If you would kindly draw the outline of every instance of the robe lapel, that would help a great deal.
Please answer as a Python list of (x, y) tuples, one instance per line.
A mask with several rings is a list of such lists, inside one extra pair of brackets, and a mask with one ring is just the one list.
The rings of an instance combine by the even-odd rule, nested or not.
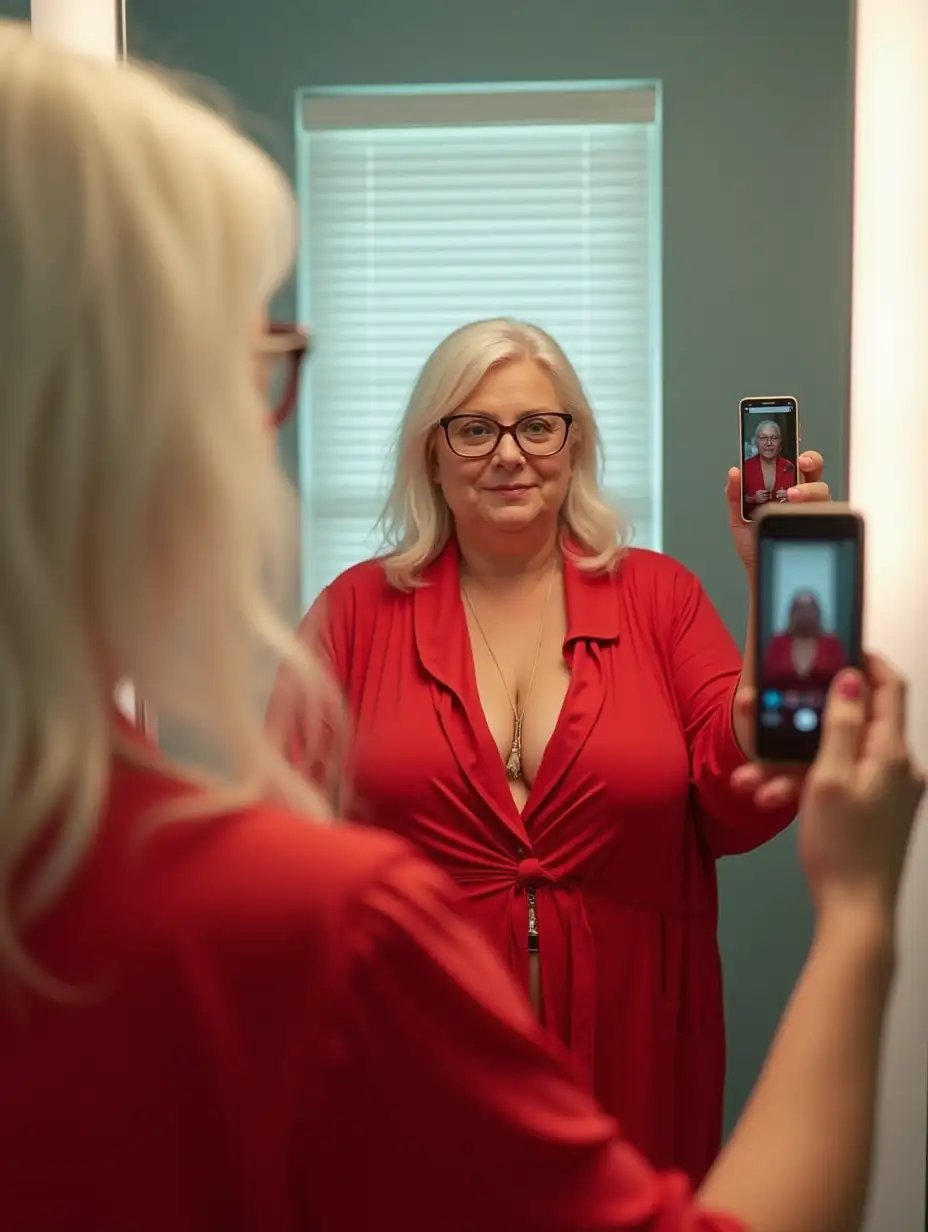
[(523, 842), (527, 842), (524, 824), (507, 785), (504, 769), (484, 718), (478, 694), (468, 631), (460, 591), (457, 543), (452, 539), (423, 573), (424, 584), (414, 592), (414, 626), (417, 652), (423, 668), (429, 676), (434, 707), (449, 746), (466, 781), (470, 783), (490, 810)]
[(554, 732), (544, 754), (523, 815), (526, 825), (557, 789), (585, 744), (601, 713), (606, 694), (607, 677), (602, 651), (619, 640), (619, 602), (616, 576), (584, 572), (568, 559), (565, 563), (564, 574), (567, 626), (564, 644), (564, 658), (570, 670), (570, 683)]

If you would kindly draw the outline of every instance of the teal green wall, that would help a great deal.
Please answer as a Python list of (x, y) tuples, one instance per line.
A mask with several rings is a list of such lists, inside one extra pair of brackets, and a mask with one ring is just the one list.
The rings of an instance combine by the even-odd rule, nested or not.
[[(745, 394), (793, 393), (800, 399), (804, 441), (826, 455), (832, 484), (843, 495), (848, 373), (850, 214), (850, 0), (465, 0), (247, 0), (128, 0), (132, 52), (214, 79), (230, 91), (253, 131), (291, 168), (293, 93), (300, 85), (568, 79), (659, 78), (664, 85), (664, 547), (697, 571), (739, 639), (745, 616), (745, 589), (727, 537), (721, 494), (726, 466), (737, 461), (737, 400)], [(730, 861), (722, 870), (722, 937), (726, 974), (730, 1061), (729, 1113), (739, 1108), (752, 1083), (808, 943), (810, 914), (790, 835), (752, 856)], [(293, 469), (295, 444), (289, 436), (283, 446)]]

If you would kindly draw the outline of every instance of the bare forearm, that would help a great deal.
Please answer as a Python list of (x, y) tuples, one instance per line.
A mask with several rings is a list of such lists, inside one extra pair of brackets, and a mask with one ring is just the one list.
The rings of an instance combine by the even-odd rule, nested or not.
[(709, 1208), (733, 1213), (755, 1232), (850, 1232), (860, 1226), (869, 1175), (877, 1073), (883, 1023), (894, 964), (890, 925), (874, 916), (874, 921), (821, 927), (758, 1084), (730, 1141), (703, 1187), (699, 1199)]

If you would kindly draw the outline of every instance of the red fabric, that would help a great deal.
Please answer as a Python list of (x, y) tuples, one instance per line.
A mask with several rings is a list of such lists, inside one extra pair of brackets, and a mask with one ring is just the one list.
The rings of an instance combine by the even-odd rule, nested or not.
[(827, 691), (834, 677), (847, 663), (847, 655), (840, 638), (832, 634), (824, 634), (819, 637), (815, 657), (809, 672), (802, 676), (798, 675), (792, 661), (793, 636), (787, 633), (781, 633), (773, 636), (768, 643), (763, 659), (762, 679), (764, 687), (784, 690), (807, 689), (811, 688)]
[[(614, 577), (589, 575), (568, 564), (564, 573), (568, 624), (564, 653), (572, 675), (562, 712), (521, 817), (513, 800), (479, 701), (452, 543), (426, 571), (426, 586), (406, 594), (391, 588), (376, 560), (350, 569), (332, 584), (309, 617), (307, 628), (322, 629), (324, 649), (346, 691), (353, 724), (353, 751), (344, 766), (350, 811), (363, 822), (404, 835), (453, 877), (466, 894), (470, 918), (481, 927), (524, 986), (528, 981), (526, 885), (536, 885), (544, 1019), (571, 1049), (603, 1105), (619, 1118), (634, 1143), (659, 1166), (682, 1168), (698, 1183), (720, 1147), (724, 1074), (722, 983), (717, 937), (716, 857), (757, 847), (789, 823), (790, 814), (758, 813), (729, 790), (730, 772), (743, 761), (730, 725), (741, 656), (697, 580), (679, 563), (650, 551), (630, 551)], [(296, 762), (300, 764), (300, 718), (283, 683), (270, 711)]]
[(744, 461), (743, 468), (743, 490), (746, 498), (753, 498), (755, 493), (765, 489), (770, 493), (769, 500), (774, 502), (776, 492), (792, 487), (796, 481), (795, 465), (781, 455), (777, 455), (774, 487), (768, 489), (763, 476), (761, 459), (758, 454)]
[(488, 946), (458, 918), (455, 893), (441, 874), (392, 838), (351, 827), (323, 828), (268, 806), (218, 817), (163, 822), (152, 832), (153, 811), (188, 790), (158, 774), (117, 762), (96, 845), (75, 884), (27, 941), (41, 964), (88, 995), (70, 1004), (16, 991), (0, 1003), (0, 1227), (11, 1232), (232, 1232), (544, 1232), (604, 1229), (661, 1232), (737, 1232), (737, 1222), (696, 1211), (683, 1177), (655, 1174), (571, 1080), (567, 1064), (533, 1026), (531, 1011)]

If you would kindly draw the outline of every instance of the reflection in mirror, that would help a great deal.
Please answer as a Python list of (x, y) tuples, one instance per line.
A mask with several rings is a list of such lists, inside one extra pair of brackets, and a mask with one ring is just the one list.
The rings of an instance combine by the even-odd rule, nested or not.
[[(795, 790), (770, 809), (734, 790), (730, 777), (750, 747), (751, 731), (735, 692), (754, 682), (696, 577), (669, 557), (627, 545), (628, 530), (602, 490), (597, 416), (568, 357), (546, 331), (505, 318), (464, 325), (439, 343), (417, 376), (400, 431), (385, 516), (388, 554), (352, 566), (330, 583), (304, 627), (308, 643), (326, 648), (349, 707), (352, 732), (351, 781), (341, 783), (341, 804), (368, 823), (406, 837), (461, 884), (468, 913), (495, 945), (528, 993), (541, 1020), (571, 1048), (599, 1099), (648, 1159), (702, 1181), (721, 1146), (725, 1026), (715, 921), (715, 860), (755, 849), (788, 826), (796, 810)], [(747, 564), (754, 538), (741, 517), (737, 470), (727, 494), (735, 548)], [(295, 726), (279, 728), (284, 748), (295, 750), (306, 718), (297, 712)], [(828, 497), (814, 481), (802, 490), (808, 502)], [(285, 678), (278, 696), (293, 693)]]
[[(216, 34), (227, 26), (220, 0), (134, 0), (133, 14), (148, 53), (183, 57), (183, 66), (217, 81), (248, 110), (289, 131), (296, 101), (296, 181), (301, 203), (298, 304), (283, 296), (281, 316), (313, 322), (319, 341), (294, 433), (283, 432), (286, 461), (299, 474), (304, 512), (302, 582), (305, 609), (336, 576), (381, 549), (377, 519), (392, 479), (390, 448), (417, 372), (441, 339), (465, 322), (502, 315), (538, 322), (558, 341), (583, 381), (605, 446), (604, 498), (635, 526), (635, 546), (659, 548), (694, 573), (738, 644), (746, 626), (748, 585), (725, 522), (724, 475), (738, 460), (738, 400), (765, 390), (788, 390), (802, 401), (804, 445), (822, 453), (835, 494), (843, 496), (848, 353), (850, 210), (850, 8), (845, 0), (819, 0), (813, 24), (802, 6), (745, 7), (729, 0), (695, 8), (685, 0), (662, 6), (587, 5), (583, 26), (568, 32), (554, 7), (529, 39), (501, 35), (490, 52), (484, 30), (520, 27), (514, 0), (472, 6), (466, 25), (420, 0), (402, 0), (382, 13), (347, 3), (311, 13), (273, 0), (260, 13), (244, 8), (234, 41)], [(529, 661), (511, 664), (493, 596), (475, 584), (453, 602), (458, 641), (433, 641), (431, 667), (447, 675), (448, 646), (470, 653), (474, 672), (451, 682), (463, 692), (470, 738), (483, 750), (473, 789), (507, 817), (503, 838), (532, 852), (544, 823), (520, 814), (505, 769), (523, 703), (521, 760), (543, 789), (560, 731), (550, 717), (571, 682), (551, 670), (551, 645), (566, 619), (563, 576), (548, 594), (541, 574), (513, 649)], [(731, 1125), (750, 1088), (808, 945), (810, 908), (788, 831), (756, 852), (719, 864), (720, 936), (725, 978), (727, 1077), (725, 1120)], [(716, 1009), (706, 1031), (702, 1004), (720, 1005), (720, 971), (711, 964), (698, 989), (699, 1013), (679, 1021), (701, 1064), (682, 1078), (699, 1102), (707, 1065), (714, 1098), (722, 1061)], [(644, 1033), (670, 1031), (683, 942), (678, 930), (659, 938), (655, 915), (649, 944), (667, 963), (661, 1013), (636, 1009), (636, 986), (626, 981), (613, 994)], [(525, 94), (551, 107), (561, 93), (580, 109), (584, 85), (593, 96), (654, 94), (654, 115), (584, 115), (526, 114)], [(564, 903), (563, 875), (560, 885), (534, 892), (541, 965), (540, 1001), (566, 986), (569, 955), (546, 957), (554, 890)], [(435, 453), (430, 495), (439, 479), (460, 494), (446, 456)], [(425, 63), (432, 81), (504, 84), (402, 89), (392, 83), (421, 81)], [(712, 859), (695, 822), (684, 828), (711, 880)], [(647, 743), (642, 719), (636, 773), (661, 752)], [(517, 519), (536, 492), (498, 509), (499, 518)], [(528, 691), (542, 608), (546, 613), (535, 676)], [(551, 66), (569, 62), (571, 82), (551, 81)], [(624, 710), (641, 719), (637, 694), (625, 691)], [(600, 646), (573, 641), (572, 680), (580, 653)], [(358, 809), (364, 804), (364, 775), (351, 786)], [(714, 954), (714, 924), (706, 924), (705, 954)], [(510, 891), (523, 916), (528, 904), (522, 888)], [(384, 668), (383, 689), (401, 683)]]
[[(761, 800), (749, 758), (753, 645), (738, 650), (699, 576), (671, 554), (633, 545), (622, 493), (608, 488), (601, 447), (610, 423), (654, 448), (661, 416), (652, 295), (627, 298), (641, 328), (604, 347), (590, 311), (565, 349), (550, 330), (498, 312), (442, 332), (411, 385), (384, 489), (384, 552), (340, 569), (314, 602), (300, 635), (326, 656), (341, 692), (326, 692), (326, 673), (297, 647), (271, 597), (290, 502), (268, 431), (295, 407), (306, 337), (291, 325), (256, 332), (253, 324), (291, 264), (278, 223), (293, 204), (284, 176), (226, 124), (141, 70), (62, 54), (3, 24), (0, 81), (14, 154), (0, 219), (12, 282), (3, 339), (13, 413), (7, 417), (5, 555), (17, 568), (4, 657), (14, 705), (5, 785), (7, 918), (0, 958), (23, 984), (41, 1031), (5, 1014), (0, 1087), (12, 1099), (4, 1191), (51, 1225), (62, 1202), (137, 1204), (138, 1171), (111, 1167), (121, 1148), (151, 1170), (151, 1157), (125, 1129), (126, 1090), (163, 1093), (170, 1069), (208, 1086), (205, 1100), (148, 1099), (151, 1142), (175, 1157), (178, 1132), (202, 1143), (226, 1119), (218, 1168), (196, 1168), (192, 1185), (150, 1191), (262, 1225), (260, 1205), (330, 1211), (347, 1228), (370, 1222), (382, 1190), (432, 1229), (475, 1145), (483, 1147), (452, 1223), (469, 1228), (511, 1179), (512, 1152), (494, 1148), (493, 1132), (509, 1129), (523, 1170), (518, 1205), (523, 1225), (595, 1223), (589, 1182), (603, 1180), (603, 1207), (695, 1218), (685, 1184), (653, 1173), (572, 1079), (550, 1036), (572, 1052), (576, 1071), (654, 1164), (703, 1180), (720, 1142), (725, 1044), (715, 866), (788, 828), (800, 780), (784, 771)], [(866, 1166), (865, 1111), (876, 1051), (856, 1027), (879, 1016), (869, 960), (890, 960), (888, 895), (860, 893), (861, 861), (836, 854), (823, 900), (863, 905), (838, 953), (850, 983), (831, 1015), (790, 1017), (772, 1084), (788, 1093), (751, 1120), (772, 1127), (783, 1151), (742, 1150), (739, 1189), (751, 1197), (771, 1155), (817, 1196), (825, 1157), (838, 1155), (848, 1203)], [(228, 756), (220, 774), (195, 776), (109, 730), (113, 663)], [(520, 214), (493, 221), (455, 275), (474, 284), (519, 247), (517, 226), (531, 232), (533, 193), (513, 194)], [(329, 380), (336, 396), (360, 373), (355, 397), (377, 406), (376, 375), (401, 348), (378, 343), (405, 319), (394, 306), (368, 330), (371, 352)], [(745, 594), (755, 563), (734, 466), (718, 499)], [(884, 802), (834, 771), (807, 798), (807, 833), (842, 798), (863, 815)], [(107, 975), (88, 1000), (61, 1005), (35, 975)], [(54, 1135), (64, 1177), (108, 1165), (111, 1186), (43, 1184), (46, 1144)], [(803, 453), (794, 504), (828, 509), (820, 454)], [(594, 360), (648, 400), (599, 409)], [(311, 388), (302, 422), (315, 440), (339, 425), (339, 408)], [(255, 703), (255, 679), (275, 656), (286, 658), (266, 729)], [(51, 1071), (61, 1074), (71, 1113), (66, 1122), (32, 1111)], [(647, 258), (628, 287), (650, 286), (657, 243), (621, 193), (614, 216), (643, 231)], [(919, 785), (893, 739), (879, 772), (915, 804)], [(880, 890), (898, 870), (898, 842), (862, 822), (856, 843), (883, 834), (886, 869), (871, 855)], [(333, 1163), (352, 1166), (366, 1134), (371, 1188), (333, 1181)], [(849, 1075), (856, 1081), (859, 1132), (832, 1135)], [(75, 197), (44, 191), (52, 136)], [(466, 189), (443, 239), (437, 281), (449, 278)], [(338, 315), (309, 268), (310, 295), (336, 347)], [(814, 1084), (838, 1026), (853, 1058)], [(381, 190), (366, 204), (365, 227), (375, 238), (392, 224)], [(868, 723), (860, 679), (841, 689), (851, 727)], [(820, 1112), (802, 1150), (792, 1152), (812, 1085)], [(539, 131), (551, 128), (551, 97), (521, 98)], [(383, 256), (374, 250), (363, 311), (375, 316)], [(834, 969), (813, 960), (805, 986), (832, 996)], [(457, 880), (471, 929), (461, 928), (452, 890), (415, 848)], [(655, 112), (602, 127), (647, 126), (640, 152), (651, 154)], [(639, 474), (645, 523), (656, 524), (656, 487)], [(711, 1192), (724, 1210), (736, 1186), (721, 1167)], [(308, 1125), (300, 1093), (322, 1084), (324, 1100)], [(532, 284), (519, 317), (554, 311)], [(466, 1149), (420, 1132), (441, 1117)], [(870, 740), (838, 741), (851, 768)], [(410, 281), (437, 293), (432, 261)], [(595, 273), (587, 268), (574, 297), (594, 297)], [(337, 811), (366, 827), (315, 825)], [(48, 248), (62, 220), (77, 242)], [(825, 1226), (780, 1215), (769, 1227)], [(767, 1176), (767, 1201), (793, 1191)], [(590, 120), (574, 98), (573, 136)], [(475, 149), (489, 138), (471, 113)], [(50, 409), (67, 432), (44, 433)], [(114, 1116), (93, 1119), (102, 1092)], [(327, 1104), (350, 1111), (347, 1133)], [(563, 1202), (572, 1173), (578, 1212)], [(96, 1127), (78, 1141), (68, 1121)], [(261, 1152), (256, 1135), (288, 1148)], [(160, 1205), (152, 1226), (173, 1223)]]

